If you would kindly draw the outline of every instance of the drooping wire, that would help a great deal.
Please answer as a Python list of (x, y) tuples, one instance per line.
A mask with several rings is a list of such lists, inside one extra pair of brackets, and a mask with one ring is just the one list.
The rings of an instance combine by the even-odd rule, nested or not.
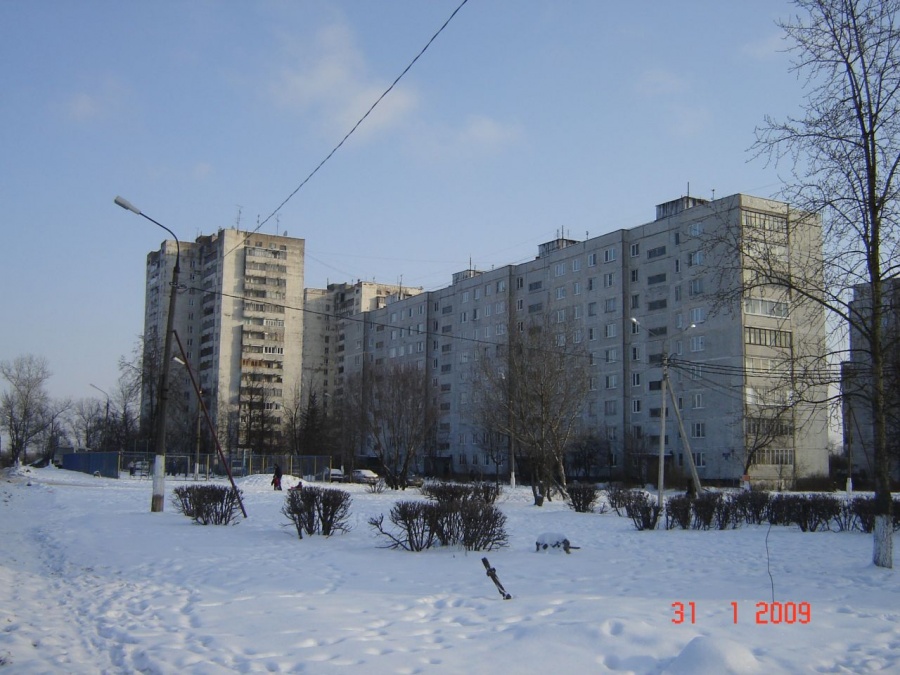
[[(449, 24), (457, 14), (469, 0), (463, 0), (413, 59), (376, 100), (340, 141), (277, 207), (251, 231), (247, 233), (244, 242), (253, 234), (257, 232), (287, 204), (319, 171), (344, 144), (350, 137), (362, 124), (380, 103), (394, 88)], [(225, 257), (232, 253), (243, 244), (239, 244), (225, 253)]]

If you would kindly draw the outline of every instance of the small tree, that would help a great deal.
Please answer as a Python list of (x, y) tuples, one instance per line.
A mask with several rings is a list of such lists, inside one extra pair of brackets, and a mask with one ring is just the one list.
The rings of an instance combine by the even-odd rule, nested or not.
[(6, 431), (9, 437), (12, 464), (17, 464), (22, 460), (27, 460), (27, 449), (50, 425), (54, 416), (50, 415), (52, 404), (44, 386), (51, 375), (46, 359), (32, 355), (18, 356), (12, 361), (0, 361), (0, 376), (8, 383), (8, 388), (0, 396), (0, 428)]

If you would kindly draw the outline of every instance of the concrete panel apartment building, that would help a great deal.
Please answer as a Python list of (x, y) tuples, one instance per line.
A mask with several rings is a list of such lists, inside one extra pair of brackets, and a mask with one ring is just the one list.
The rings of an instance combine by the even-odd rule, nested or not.
[[(294, 383), (301, 380), (303, 340), (304, 239), (224, 229), (212, 235), (198, 237), (195, 242), (180, 242), (180, 284), (174, 325), (221, 437), (228, 448), (277, 445), (281, 432), (281, 413)], [(164, 241), (160, 249), (147, 255), (144, 347), (161, 351), (169, 300), (169, 290), (177, 249), (174, 241)], [(178, 365), (171, 366), (170, 401), (179, 400), (184, 420), (196, 420), (196, 395)], [(144, 387), (141, 413), (147, 418), (152, 414), (153, 398), (152, 385)]]
[[(339, 397), (352, 374), (391, 363), (411, 363), (426, 373), (428, 390), (438, 415), (435, 440), (426, 470), (457, 475), (508, 473), (508, 462), (494, 463), (485, 451), (486, 436), (472, 419), (472, 388), (477, 350), (489, 355), (533, 321), (543, 322), (583, 346), (588, 358), (572, 365), (589, 369), (590, 385), (582, 416), (582, 432), (607, 440), (603, 471), (614, 478), (627, 462), (648, 464), (657, 453), (661, 432), (661, 391), (663, 352), (668, 354), (670, 377), (700, 480), (736, 481), (748, 472), (752, 479), (786, 484), (798, 477), (828, 474), (826, 412), (810, 405), (777, 406), (795, 393), (774, 388), (795, 357), (824, 353), (825, 314), (778, 289), (762, 287), (721, 307), (721, 284), (737, 285), (736, 275), (747, 275), (743, 253), (716, 244), (757, 231), (770, 233), (762, 239), (785, 264), (805, 264), (822, 258), (818, 226), (793, 227), (803, 219), (783, 203), (739, 194), (712, 201), (686, 197), (657, 206), (655, 221), (581, 241), (559, 238), (541, 245), (535, 260), (486, 271), (470, 269), (455, 274), (450, 286), (390, 302), (339, 324), (341, 371), (332, 386)], [(687, 443), (680, 437), (674, 415), (666, 414), (664, 434), (667, 465), (687, 473)], [(369, 446), (357, 449), (357, 454), (372, 454)], [(655, 482), (655, 468), (646, 477)]]

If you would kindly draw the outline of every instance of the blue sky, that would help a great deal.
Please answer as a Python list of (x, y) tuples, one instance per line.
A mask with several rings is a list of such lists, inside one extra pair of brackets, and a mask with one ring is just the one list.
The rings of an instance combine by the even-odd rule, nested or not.
[[(54, 375), (47, 386), (53, 396), (100, 397), (90, 384), (112, 391), (119, 357), (130, 353), (142, 328), (145, 255), (166, 237), (162, 230), (112, 204), (120, 194), (185, 240), (237, 224), (249, 230), (268, 217), (331, 150), (447, 19), (461, 0), (159, 2), (2, 0), (0, 7), (0, 210), (3, 238), (0, 248), (0, 361), (28, 353), (46, 356)], [(775, 21), (793, 12), (787, 0), (728, 1), (470, 0), (395, 89), (326, 165), (261, 229), (307, 239), (306, 286), (362, 279), (439, 289), (471, 262), (481, 269), (527, 260), (562, 227), (576, 240), (653, 220), (656, 204), (686, 194), (724, 196), (739, 192), (771, 197), (779, 190), (778, 172), (747, 152), (765, 115), (782, 118), (796, 110), (803, 95)]]

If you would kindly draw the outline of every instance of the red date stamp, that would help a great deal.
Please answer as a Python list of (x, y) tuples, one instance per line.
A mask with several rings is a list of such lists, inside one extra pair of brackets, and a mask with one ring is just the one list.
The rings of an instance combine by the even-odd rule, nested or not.
[[(812, 620), (812, 610), (810, 602), (770, 602), (760, 601), (755, 604), (753, 615), (756, 625), (810, 624)], [(695, 624), (697, 617), (697, 605), (694, 601), (684, 602), (678, 601), (671, 603), (672, 613), (671, 623), (678, 625), (685, 624)], [(735, 625), (739, 623), (739, 603), (733, 600), (730, 604), (732, 612), (732, 620)]]

